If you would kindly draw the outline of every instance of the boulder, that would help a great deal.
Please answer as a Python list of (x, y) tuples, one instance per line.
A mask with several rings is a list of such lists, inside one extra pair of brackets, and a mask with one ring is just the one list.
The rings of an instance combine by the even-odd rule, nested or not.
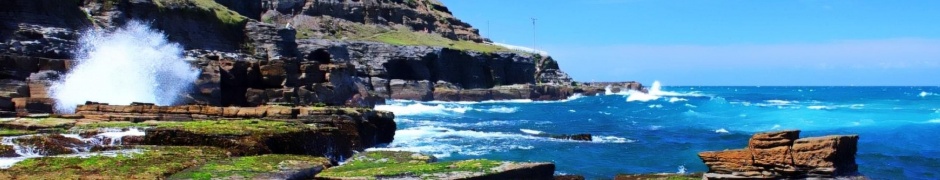
[(773, 132), (761, 133), (754, 134), (749, 141), (747, 148), (743, 149), (706, 152), (702, 152), (698, 155), (710, 170), (703, 176), (708, 179), (770, 179), (793, 178), (825, 178), (848, 177), (859, 177), (855, 160), (858, 139), (858, 135), (846, 135), (803, 138), (799, 139), (799, 129)]
[(416, 81), (396, 79), (392, 79), (389, 83), (391, 98), (396, 99), (418, 100), (421, 101), (429, 101), (433, 99), (433, 95), (432, 93), (433, 87), (432, 83), (426, 80)]

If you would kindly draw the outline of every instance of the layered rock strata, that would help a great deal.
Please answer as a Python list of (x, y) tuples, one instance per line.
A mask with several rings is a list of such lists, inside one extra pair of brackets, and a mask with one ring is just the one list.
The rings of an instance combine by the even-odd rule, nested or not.
[(746, 148), (733, 150), (702, 152), (698, 155), (710, 170), (703, 176), (707, 179), (770, 179), (793, 178), (829, 178), (851, 176), (858, 176), (855, 160), (858, 139), (858, 135), (843, 135), (803, 138), (799, 138), (800, 131), (796, 130), (761, 133), (753, 135)]

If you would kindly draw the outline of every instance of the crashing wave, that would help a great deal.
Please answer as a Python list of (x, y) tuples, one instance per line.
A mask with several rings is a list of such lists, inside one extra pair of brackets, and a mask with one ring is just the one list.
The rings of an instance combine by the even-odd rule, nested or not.
[(94, 30), (83, 34), (79, 41), (78, 49), (75, 55), (77, 64), (59, 81), (53, 83), (49, 90), (49, 95), (55, 99), (57, 111), (64, 113), (73, 113), (77, 105), (83, 104), (87, 101), (93, 101), (118, 105), (127, 105), (133, 102), (154, 103), (158, 105), (171, 105), (178, 102), (178, 95), (188, 90), (200, 74), (199, 70), (193, 68), (189, 63), (184, 61), (182, 46), (176, 43), (169, 42), (164, 34), (150, 28), (147, 24), (136, 21), (130, 21), (124, 26), (112, 32)]
[[(663, 97), (703, 97), (707, 96), (697, 92), (687, 92), (685, 93), (681, 92), (663, 91), (660, 81), (654, 81), (653, 83), (646, 93), (638, 91), (631, 90), (626, 92), (616, 93), (611, 94), (618, 95), (627, 95), (627, 102), (633, 102), (635, 101), (646, 102), (659, 99)], [(670, 98), (669, 101), (674, 102), (682, 101), (682, 98), (678, 98), (674, 99)], [(610, 91), (608, 87), (608, 92)]]

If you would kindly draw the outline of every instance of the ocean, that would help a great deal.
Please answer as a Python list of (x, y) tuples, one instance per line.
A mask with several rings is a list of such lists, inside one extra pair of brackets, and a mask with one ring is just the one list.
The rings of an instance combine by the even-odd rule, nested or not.
[[(590, 179), (612, 178), (615, 174), (658, 173), (682, 173), (703, 172), (708, 170), (697, 156), (697, 152), (744, 148), (751, 134), (758, 132), (792, 129), (802, 129), (801, 137), (841, 134), (860, 134), (857, 158), (861, 173), (874, 179), (940, 179), (940, 107), (940, 87), (713, 87), (681, 86), (659, 87), (657, 82), (648, 94), (624, 92), (597, 96), (575, 96), (566, 100), (544, 102), (525, 100), (513, 100), (474, 102), (423, 102), (394, 100), (375, 109), (394, 111), (399, 129), (392, 143), (369, 150), (399, 150), (416, 151), (436, 155), (440, 160), (487, 159), (555, 162), (558, 173), (583, 175)], [(538, 136), (548, 134), (574, 134), (591, 133), (595, 139), (590, 142), (552, 139)]]

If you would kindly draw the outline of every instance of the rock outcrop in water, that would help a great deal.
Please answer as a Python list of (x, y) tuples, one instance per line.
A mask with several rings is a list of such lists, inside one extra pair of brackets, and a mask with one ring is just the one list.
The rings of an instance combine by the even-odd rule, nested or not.
[(843, 135), (805, 138), (799, 138), (799, 130), (772, 132), (754, 134), (745, 149), (706, 152), (702, 152), (698, 155), (710, 170), (703, 176), (708, 179), (770, 179), (793, 178), (826, 178), (854, 176), (858, 176), (858, 168), (855, 159), (858, 139), (858, 135)]

